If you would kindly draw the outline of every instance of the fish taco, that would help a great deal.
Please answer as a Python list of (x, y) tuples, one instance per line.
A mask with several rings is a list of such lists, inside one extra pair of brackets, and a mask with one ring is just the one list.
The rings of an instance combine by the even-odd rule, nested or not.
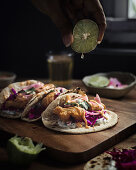
[(58, 88), (51, 89), (51, 90), (47, 92), (43, 91), (39, 94), (37, 95), (36, 99), (32, 101), (29, 105), (27, 105), (23, 112), (21, 116), (22, 119), (29, 122), (35, 121), (41, 118), (41, 115), (43, 111), (47, 108), (49, 104), (53, 101), (59, 96), (67, 91), (68, 90), (62, 87), (56, 87)]
[(98, 94), (96, 96), (93, 100), (89, 100), (86, 94), (84, 93), (76, 93), (71, 91), (70, 93), (67, 93), (61, 96), (60, 96), (50, 104), (42, 114), (42, 120), (44, 125), (48, 128), (57, 131), (69, 133), (78, 134), (94, 132), (100, 131), (111, 127), (115, 125), (118, 121), (118, 117), (117, 114), (111, 111), (107, 110), (105, 105), (102, 103), (100, 98)]
[(20, 82), (16, 82), (11, 84), (7, 87), (2, 90), (0, 94), (0, 116), (8, 118), (19, 118), (25, 107), (33, 101), (37, 96), (37, 95), (43, 91), (47, 91), (55, 87), (54, 86), (53, 84), (45, 84), (39, 81), (33, 80), (28, 80), (26, 81)]

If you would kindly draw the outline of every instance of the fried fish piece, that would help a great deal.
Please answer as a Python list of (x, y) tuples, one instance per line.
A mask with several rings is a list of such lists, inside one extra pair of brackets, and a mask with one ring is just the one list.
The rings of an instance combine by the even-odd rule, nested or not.
[(37, 93), (38, 93), (44, 90), (47, 91), (56, 87), (55, 86), (54, 84), (45, 84), (44, 86), (40, 87), (35, 90), (36, 92)]
[(5, 103), (4, 108), (5, 106), (5, 109), (9, 108), (13, 108), (11, 107), (20, 109), (24, 108), (29, 101), (32, 97), (32, 95), (25, 95), (21, 93), (18, 93), (16, 97), (14, 98), (16, 99), (11, 100), (7, 100)]
[(55, 92), (51, 92), (45, 96), (42, 100), (41, 105), (46, 108), (47, 108), (48, 105), (54, 100), (56, 95)]
[(82, 108), (76, 106), (72, 107), (64, 108), (60, 106), (57, 106), (53, 111), (54, 114), (58, 115), (61, 120), (65, 122), (70, 120), (70, 117), (73, 117), (75, 120), (80, 121), (84, 120), (85, 124), (85, 127), (88, 128), (87, 121), (85, 117), (85, 110)]

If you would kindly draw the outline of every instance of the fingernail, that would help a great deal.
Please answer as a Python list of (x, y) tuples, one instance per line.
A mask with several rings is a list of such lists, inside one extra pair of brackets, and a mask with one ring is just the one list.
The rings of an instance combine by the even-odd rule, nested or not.
[(98, 41), (97, 44), (100, 44), (101, 42), (102, 41)]
[(63, 38), (63, 42), (66, 47), (69, 47), (71, 44), (71, 37), (68, 33), (68, 35), (65, 35)]

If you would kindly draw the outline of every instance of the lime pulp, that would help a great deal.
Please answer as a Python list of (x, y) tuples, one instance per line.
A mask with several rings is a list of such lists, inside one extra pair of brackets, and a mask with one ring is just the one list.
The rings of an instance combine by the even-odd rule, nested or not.
[(95, 49), (97, 45), (97, 42), (99, 31), (97, 24), (93, 21), (88, 19), (84, 19), (77, 22), (77, 24), (75, 26), (73, 30), (73, 36), (74, 40), (71, 46), (73, 50), (79, 53), (87, 53)]
[(90, 77), (88, 84), (96, 87), (104, 87), (108, 86), (109, 82), (109, 79), (107, 77), (103, 76), (97, 76), (99, 75)]
[(41, 151), (45, 149), (46, 148), (42, 148), (42, 144), (37, 144), (36, 146), (34, 145), (32, 140), (30, 139), (32, 138), (24, 137), (25, 138), (15, 136), (11, 138), (8, 141), (7, 148), (9, 160), (12, 163), (18, 165), (29, 165), (37, 156)]

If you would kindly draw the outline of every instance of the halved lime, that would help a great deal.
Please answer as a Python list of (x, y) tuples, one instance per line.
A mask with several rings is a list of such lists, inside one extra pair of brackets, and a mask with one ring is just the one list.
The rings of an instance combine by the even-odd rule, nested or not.
[(73, 30), (73, 34), (74, 40), (71, 46), (73, 50), (79, 53), (87, 53), (95, 49), (97, 45), (97, 41), (99, 32), (99, 29), (97, 25), (94, 21), (88, 19), (84, 19), (77, 22), (77, 24), (75, 26)]
[(106, 77), (104, 76), (100, 76), (96, 75), (89, 78), (89, 80), (88, 84), (89, 84), (96, 87), (106, 87), (109, 83), (109, 79)]
[(29, 165), (37, 156), (41, 151), (45, 149), (46, 148), (42, 148), (42, 144), (38, 144), (35, 146), (32, 141), (31, 138), (25, 137), (24, 138), (15, 136), (11, 138), (8, 141), (7, 148), (9, 159), (10, 162), (16, 165), (20, 165), (25, 166)]

